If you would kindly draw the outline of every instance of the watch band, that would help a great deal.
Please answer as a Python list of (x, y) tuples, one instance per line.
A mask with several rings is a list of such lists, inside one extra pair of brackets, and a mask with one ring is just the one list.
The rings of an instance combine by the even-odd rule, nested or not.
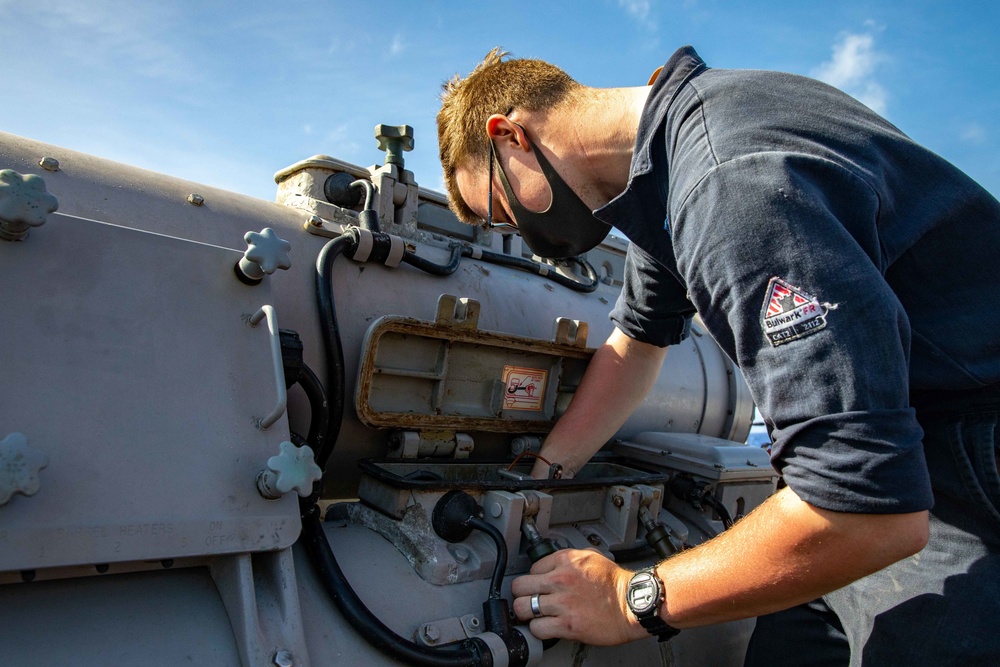
[(658, 615), (638, 619), (641, 625), (651, 634), (657, 637), (659, 642), (663, 642), (668, 640), (679, 634), (680, 630), (671, 626), (662, 620)]

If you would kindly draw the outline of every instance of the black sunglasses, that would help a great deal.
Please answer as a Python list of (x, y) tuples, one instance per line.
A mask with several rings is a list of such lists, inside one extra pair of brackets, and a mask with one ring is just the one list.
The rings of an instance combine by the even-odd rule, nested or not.
[(488, 193), (487, 216), (483, 226), (490, 230), (496, 230), (501, 233), (511, 233), (517, 230), (516, 224), (501, 222), (494, 222), (493, 217), (493, 194), (494, 164), (496, 160), (494, 145), (491, 139), (489, 145), (490, 149), (488, 187)]

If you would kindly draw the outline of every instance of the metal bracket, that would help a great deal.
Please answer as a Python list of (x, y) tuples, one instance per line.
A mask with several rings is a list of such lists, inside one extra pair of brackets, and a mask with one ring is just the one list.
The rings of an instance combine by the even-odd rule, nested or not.
[(478, 322), (481, 306), (477, 300), (469, 298), (461, 298), (448, 294), (443, 294), (438, 297), (436, 317), (436, 325), (462, 329), (470, 329), (474, 330), (478, 328)]

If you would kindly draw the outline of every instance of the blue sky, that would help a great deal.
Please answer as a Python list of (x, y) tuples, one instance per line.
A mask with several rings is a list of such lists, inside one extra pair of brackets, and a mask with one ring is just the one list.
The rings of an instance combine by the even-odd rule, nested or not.
[(569, 2), (381, 1), (249, 1), (0, 0), (0, 130), (266, 199), (274, 198), (273, 172), (320, 152), (364, 166), (382, 162), (372, 134), (376, 123), (409, 124), (415, 128), (416, 147), (406, 160), (421, 186), (442, 189), (434, 123), (441, 83), (456, 73), (467, 74), (492, 46), (500, 45), (517, 56), (542, 58), (561, 66), (583, 84), (601, 87), (639, 85), (679, 46), (692, 44), (711, 67), (785, 70), (824, 79), (863, 100), (917, 140), (954, 162), (996, 195), (1000, 195), (1000, 45), (1000, 3), (984, 1), (878, 0), (727, 2), (720, 0), (578, 0)]

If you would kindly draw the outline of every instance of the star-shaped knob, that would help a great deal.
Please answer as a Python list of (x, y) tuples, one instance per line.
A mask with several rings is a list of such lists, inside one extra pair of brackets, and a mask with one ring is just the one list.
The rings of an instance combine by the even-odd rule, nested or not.
[(266, 228), (259, 232), (249, 232), (243, 237), (248, 247), (236, 268), (237, 274), (243, 282), (250, 284), (258, 284), (265, 274), (269, 275), (280, 269), (288, 269), (291, 265), (291, 260), (289, 254), (291, 244), (277, 236), (273, 229)]
[(34, 495), (40, 488), (39, 471), (48, 465), (48, 456), (30, 447), (26, 436), (20, 433), (10, 433), (0, 444), (0, 506), (5, 505), (15, 493), (19, 492), (26, 496)]
[(22, 175), (10, 169), (2, 169), (0, 173), (0, 239), (14, 241), (22, 240), (26, 238), (31, 227), (38, 227), (45, 223), (48, 214), (55, 211), (58, 207), (57, 199), (47, 192), (44, 179), (34, 174)]
[(297, 447), (289, 441), (284, 441), (280, 443), (280, 454), (268, 458), (267, 467), (257, 476), (257, 487), (262, 496), (269, 499), (276, 499), (293, 490), (301, 497), (305, 497), (312, 493), (313, 484), (322, 478), (322, 470), (315, 462), (314, 452), (307, 446)]

